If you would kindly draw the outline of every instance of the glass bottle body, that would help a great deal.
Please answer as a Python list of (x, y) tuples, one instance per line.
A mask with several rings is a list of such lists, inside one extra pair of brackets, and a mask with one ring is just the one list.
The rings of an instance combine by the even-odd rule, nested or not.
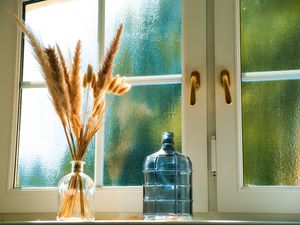
[(175, 151), (173, 144), (167, 143), (163, 143), (161, 150), (147, 157), (144, 164), (144, 168), (143, 203), (143, 212), (145, 219), (190, 219), (192, 215), (192, 166), (189, 158)]
[(57, 220), (70, 221), (94, 221), (94, 194), (95, 188), (93, 180), (87, 175), (83, 173), (83, 169), (84, 161), (71, 161), (72, 167), (71, 172), (65, 176), (59, 181), (58, 190), (58, 211)]

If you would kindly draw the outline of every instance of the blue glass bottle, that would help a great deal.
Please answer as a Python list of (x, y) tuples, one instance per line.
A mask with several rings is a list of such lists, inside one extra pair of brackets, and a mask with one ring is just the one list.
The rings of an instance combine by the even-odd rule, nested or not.
[(173, 134), (172, 132), (164, 132), (162, 136), (162, 148), (157, 152), (146, 157), (143, 170), (144, 179), (143, 190), (143, 214), (145, 219), (190, 219), (192, 215), (192, 166), (189, 158), (177, 152), (174, 147)]

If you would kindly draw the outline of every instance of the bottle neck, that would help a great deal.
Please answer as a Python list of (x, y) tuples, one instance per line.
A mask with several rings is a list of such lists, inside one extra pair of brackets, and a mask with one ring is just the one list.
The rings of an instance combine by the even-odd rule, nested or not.
[(162, 146), (162, 150), (167, 151), (165, 152), (170, 153), (175, 152), (174, 144), (172, 143), (173, 144), (169, 143), (163, 143)]
[(83, 167), (85, 163), (84, 161), (72, 161), (70, 162), (72, 166), (71, 171), (75, 173), (79, 173), (83, 172)]

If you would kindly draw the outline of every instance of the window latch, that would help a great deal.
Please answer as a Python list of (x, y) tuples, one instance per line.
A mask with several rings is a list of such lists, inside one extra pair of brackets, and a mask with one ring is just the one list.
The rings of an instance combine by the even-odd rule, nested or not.
[(231, 105), (232, 104), (232, 100), (229, 87), (230, 85), (230, 78), (229, 71), (227, 70), (222, 70), (220, 76), (221, 74), (220, 79), (221, 77), (221, 83), (224, 88), (225, 94), (225, 100), (228, 105)]
[(190, 100), (190, 105), (195, 105), (196, 103), (196, 90), (199, 90), (200, 86), (200, 73), (198, 71), (194, 71), (191, 73), (190, 84), (190, 96), (189, 94)]

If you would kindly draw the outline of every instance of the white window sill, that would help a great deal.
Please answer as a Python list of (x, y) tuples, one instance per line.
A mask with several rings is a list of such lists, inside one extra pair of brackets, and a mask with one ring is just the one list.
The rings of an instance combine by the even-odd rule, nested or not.
[[(104, 213), (97, 213), (95, 221), (87, 224), (99, 224), (103, 225), (108, 224), (124, 224), (128, 225), (145, 224), (209, 224), (244, 224), (242, 225), (251, 224), (300, 224), (300, 214), (247, 214), (213, 213), (207, 213), (195, 214), (192, 220), (178, 221), (145, 221), (141, 214), (126, 214)], [(0, 214), (0, 225), (5, 224), (9, 225), (18, 224), (36, 224), (36, 223), (45, 225), (56, 224), (72, 224), (75, 222), (60, 222), (55, 220), (55, 213), (48, 213), (46, 214)]]

